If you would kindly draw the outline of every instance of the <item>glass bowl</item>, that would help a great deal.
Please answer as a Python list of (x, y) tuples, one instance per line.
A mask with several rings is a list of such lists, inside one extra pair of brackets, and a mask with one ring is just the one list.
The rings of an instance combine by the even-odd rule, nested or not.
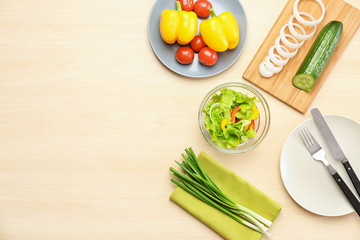
[[(222, 152), (226, 153), (235, 154), (244, 153), (249, 151), (257, 147), (264, 139), (268, 132), (270, 123), (270, 113), (268, 104), (264, 98), (257, 90), (250, 86), (242, 83), (230, 82), (218, 86), (208, 92), (202, 101), (199, 108), (198, 115), (198, 121), (201, 132), (206, 141), (212, 146), (216, 149)], [(257, 136), (253, 138), (250, 138), (247, 142), (240, 144), (235, 148), (224, 148), (219, 146), (211, 140), (212, 138), (209, 132), (205, 127), (204, 121), (205, 119), (205, 114), (203, 110), (207, 103), (211, 101), (211, 97), (216, 93), (220, 93), (220, 90), (226, 88), (231, 89), (241, 93), (250, 97), (256, 96), (256, 105), (259, 111), (258, 119), (255, 122), (255, 129), (257, 133)]]

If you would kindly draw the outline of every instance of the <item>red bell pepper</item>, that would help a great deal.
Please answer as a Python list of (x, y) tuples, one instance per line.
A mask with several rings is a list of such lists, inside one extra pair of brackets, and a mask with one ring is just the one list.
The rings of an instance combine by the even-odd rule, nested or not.
[(232, 110), (230, 114), (231, 118), (231, 122), (235, 122), (235, 117), (236, 113), (240, 110), (239, 106), (237, 107), (233, 110)]
[(254, 130), (255, 130), (255, 121), (253, 120), (251, 120), (251, 123), (243, 128), (245, 129), (243, 130), (248, 131), (250, 127)]

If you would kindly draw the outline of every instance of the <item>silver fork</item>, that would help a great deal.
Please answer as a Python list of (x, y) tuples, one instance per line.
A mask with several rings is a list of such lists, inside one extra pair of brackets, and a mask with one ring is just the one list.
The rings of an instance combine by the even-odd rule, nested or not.
[(329, 172), (332, 176), (347, 198), (359, 216), (360, 216), (360, 203), (359, 201), (352, 192), (337, 172), (332, 166), (326, 159), (325, 152), (316, 140), (312, 135), (310, 131), (307, 128), (300, 131), (299, 134), (305, 146), (311, 155), (315, 160), (320, 161), (326, 166)]

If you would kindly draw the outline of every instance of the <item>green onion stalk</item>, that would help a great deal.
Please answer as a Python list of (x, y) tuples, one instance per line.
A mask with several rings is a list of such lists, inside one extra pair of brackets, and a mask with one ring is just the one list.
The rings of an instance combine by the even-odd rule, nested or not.
[(271, 234), (267, 232), (272, 222), (251, 210), (237, 203), (232, 200), (222, 192), (206, 173), (201, 166), (191, 147), (190, 149), (185, 149), (187, 156), (184, 154), (180, 155), (185, 159), (182, 163), (175, 161), (185, 172), (184, 174), (171, 167), (170, 170), (178, 180), (171, 179), (172, 182), (187, 192), (205, 203), (217, 209), (230, 217), (236, 221), (246, 226), (267, 236)]

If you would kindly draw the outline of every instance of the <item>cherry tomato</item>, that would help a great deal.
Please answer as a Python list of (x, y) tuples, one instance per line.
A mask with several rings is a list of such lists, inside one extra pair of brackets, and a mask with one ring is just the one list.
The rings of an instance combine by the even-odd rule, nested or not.
[(181, 5), (182, 10), (188, 11), (192, 11), (194, 7), (194, 1), (192, 0), (179, 0), (179, 1)]
[(210, 66), (214, 65), (217, 61), (217, 55), (216, 51), (213, 50), (208, 47), (205, 47), (201, 49), (198, 55), (199, 60), (201, 64), (208, 66)]
[(176, 58), (179, 63), (184, 64), (189, 64), (193, 61), (194, 57), (194, 51), (189, 47), (181, 47), (177, 50), (176, 54)]
[(195, 52), (199, 52), (202, 48), (206, 47), (206, 45), (201, 35), (196, 35), (198, 36), (195, 36), (193, 40), (190, 42), (190, 46)]
[(208, 9), (212, 8), (212, 4), (207, 0), (197, 0), (194, 5), (194, 11), (199, 17), (204, 18), (208, 17), (210, 14), (210, 10)]

